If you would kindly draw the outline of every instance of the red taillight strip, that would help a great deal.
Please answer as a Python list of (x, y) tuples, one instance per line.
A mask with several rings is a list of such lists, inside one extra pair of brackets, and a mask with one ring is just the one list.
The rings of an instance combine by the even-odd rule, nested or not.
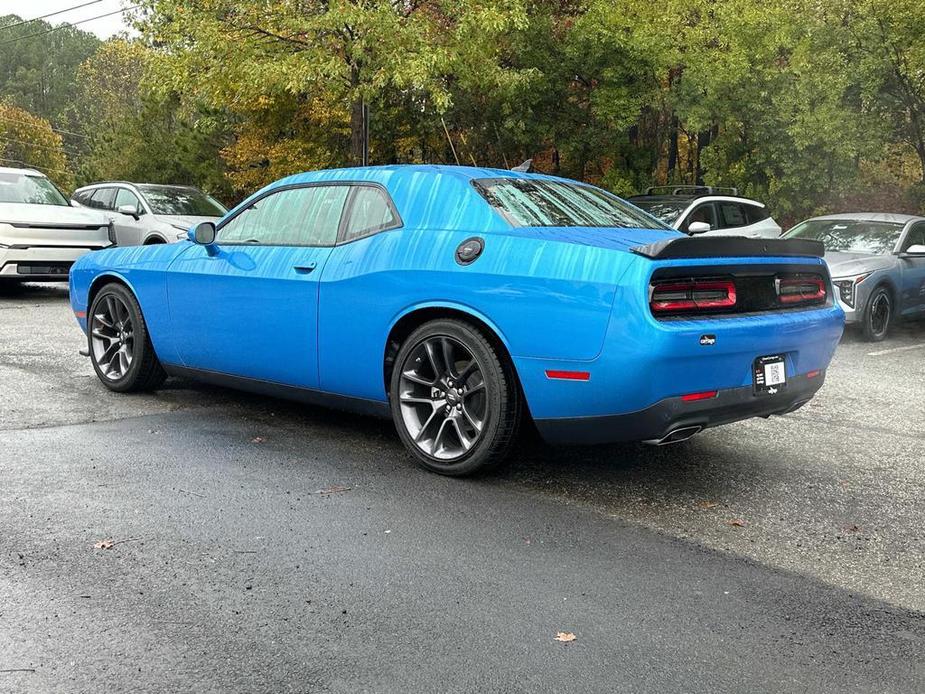
[[(777, 288), (778, 296), (780, 302), (786, 304), (809, 302), (824, 300), (827, 294), (825, 282), (820, 278), (812, 277), (814, 278), (791, 278), (779, 279)], [(784, 293), (787, 288), (797, 290), (796, 292)], [(810, 293), (806, 293), (807, 288)]]
[(551, 370), (550, 370), (546, 370), (545, 374), (548, 379), (582, 381), (588, 381), (590, 378), (590, 372), (584, 371)]
[(712, 391), (707, 391), (695, 393), (687, 394), (681, 396), (682, 401), (696, 401), (710, 399), (717, 397), (718, 391), (714, 390)]
[(821, 374), (821, 370), (814, 370), (806, 373), (806, 378), (808, 379), (812, 379), (817, 377)]
[[(692, 280), (684, 282), (673, 282), (653, 285), (650, 305), (653, 312), (670, 312), (733, 307), (736, 303), (736, 288), (734, 282), (727, 280), (710, 280), (704, 281)], [(725, 296), (714, 298), (697, 297), (698, 292), (724, 292)], [(659, 295), (680, 294), (684, 297), (663, 298), (659, 300)]]

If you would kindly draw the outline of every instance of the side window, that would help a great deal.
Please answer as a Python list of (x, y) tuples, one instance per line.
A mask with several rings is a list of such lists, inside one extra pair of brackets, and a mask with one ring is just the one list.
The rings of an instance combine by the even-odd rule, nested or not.
[(718, 202), (719, 214), (720, 221), (719, 228), (727, 228), (745, 226), (748, 224), (743, 205), (735, 202)]
[(72, 196), (73, 199), (82, 205), (89, 206), (90, 199), (90, 195), (92, 191), (76, 191)]
[(744, 210), (745, 208), (747, 223), (750, 224), (755, 224), (769, 218), (770, 214), (766, 207), (763, 207), (755, 205), (743, 205)]
[(901, 250), (904, 251), (913, 245), (925, 245), (925, 222), (921, 223), (918, 223), (912, 226), (907, 237), (902, 246)]
[(345, 242), (397, 226), (400, 222), (391, 205), (388, 197), (384, 191), (376, 186), (355, 186), (349, 208), (343, 240)]
[(124, 188), (119, 188), (115, 198), (114, 209), (117, 209), (124, 205), (131, 205), (142, 214), (145, 212), (137, 196), (129, 190)]
[(97, 209), (110, 210), (114, 210), (114, 204), (115, 190), (112, 188), (99, 188), (94, 191), (90, 199), (89, 206)]
[(259, 200), (237, 215), (221, 228), (218, 235), (219, 242), (232, 243), (252, 243), (266, 245), (286, 245), (329, 246), (335, 243), (340, 219), (349, 190), (348, 185), (312, 186), (290, 189), (271, 194)]
[(713, 203), (702, 203), (693, 209), (689, 215), (685, 223), (685, 230), (687, 230), (692, 222), (704, 222), (710, 225), (711, 229), (717, 229), (714, 206)]

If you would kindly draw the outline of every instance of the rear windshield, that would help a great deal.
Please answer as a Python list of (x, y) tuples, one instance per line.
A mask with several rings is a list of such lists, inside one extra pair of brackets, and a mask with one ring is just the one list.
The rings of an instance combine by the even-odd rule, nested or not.
[(631, 199), (630, 202), (664, 223), (670, 225), (675, 222), (680, 215), (690, 205), (690, 201), (675, 201), (636, 199)]
[(49, 179), (42, 176), (14, 173), (0, 173), (0, 203), (17, 203), (68, 206), (68, 201)]
[(222, 217), (228, 210), (220, 203), (213, 198), (194, 188), (145, 185), (139, 185), (138, 189), (143, 193), (154, 214), (161, 215)]
[(892, 252), (901, 234), (904, 225), (900, 223), (866, 221), (862, 220), (809, 220), (796, 226), (785, 235), (786, 238), (812, 239), (821, 241), (827, 251), (875, 254), (888, 254)]
[(663, 224), (613, 195), (595, 187), (576, 183), (538, 179), (499, 178), (475, 180), (474, 185), (487, 202), (511, 224), (518, 227), (595, 227), (666, 228)]

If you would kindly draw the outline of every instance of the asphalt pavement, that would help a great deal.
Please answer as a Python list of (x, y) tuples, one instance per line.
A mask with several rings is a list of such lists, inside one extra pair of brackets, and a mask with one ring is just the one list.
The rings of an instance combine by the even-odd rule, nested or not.
[[(155, 395), (120, 396), (105, 391), (78, 350), (84, 345), (61, 286), (36, 285), (0, 292), (0, 692), (397, 692), (662, 692), (677, 691), (919, 692), (925, 680), (925, 324), (904, 326), (887, 342), (871, 345), (850, 334), (843, 340), (823, 390), (809, 406), (791, 415), (708, 430), (685, 444), (658, 449), (637, 445), (567, 449), (525, 440), (504, 472), (475, 480), (451, 480), (423, 472), (410, 463), (389, 423), (173, 380)], [(555, 641), (558, 631), (575, 634), (572, 642)]]

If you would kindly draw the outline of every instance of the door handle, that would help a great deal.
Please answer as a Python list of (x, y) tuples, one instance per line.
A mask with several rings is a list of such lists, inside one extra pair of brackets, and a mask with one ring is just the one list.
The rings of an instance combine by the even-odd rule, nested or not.
[(294, 269), (297, 273), (304, 274), (308, 274), (314, 271), (317, 265), (315, 262), (313, 262), (303, 265), (295, 265)]

